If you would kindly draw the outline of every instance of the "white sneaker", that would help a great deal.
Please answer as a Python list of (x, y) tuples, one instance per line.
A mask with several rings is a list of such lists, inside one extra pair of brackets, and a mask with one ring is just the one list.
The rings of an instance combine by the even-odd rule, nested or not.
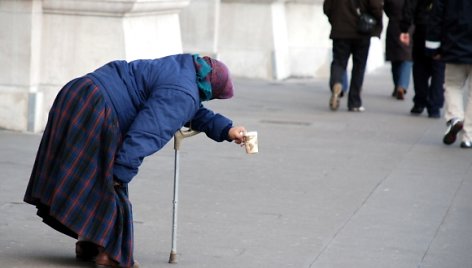
[(355, 107), (347, 109), (352, 112), (364, 112), (365, 110), (366, 109), (362, 106), (358, 107)]
[(462, 141), (460, 145), (461, 148), (467, 148), (465, 149), (472, 148), (472, 142), (470, 141)]

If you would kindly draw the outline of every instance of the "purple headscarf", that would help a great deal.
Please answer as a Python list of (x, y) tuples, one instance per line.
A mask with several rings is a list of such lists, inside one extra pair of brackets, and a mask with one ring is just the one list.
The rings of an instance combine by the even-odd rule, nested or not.
[(211, 84), (212, 94), (212, 99), (227, 99), (233, 97), (233, 86), (229, 71), (225, 64), (215, 59), (205, 56), (202, 58), (211, 66), (212, 70), (209, 75), (209, 79)]

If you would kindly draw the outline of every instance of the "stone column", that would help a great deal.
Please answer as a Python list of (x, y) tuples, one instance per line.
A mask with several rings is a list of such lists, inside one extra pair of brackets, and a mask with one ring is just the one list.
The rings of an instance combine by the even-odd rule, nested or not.
[[(287, 0), (287, 22), (289, 46), (290, 72), (292, 77), (316, 77), (329, 78), (330, 66), (332, 58), (332, 40), (329, 38), (331, 27), (327, 18), (323, 11), (323, 0)], [(372, 38), (367, 67), (367, 72), (375, 69), (384, 64), (383, 49), (384, 38), (382, 35), (382, 39)]]
[(331, 42), (329, 35), (331, 27), (326, 17), (323, 12), (323, 0), (287, 0), (287, 21), (289, 49), (290, 69), (291, 76), (298, 77), (317, 77), (329, 75), (329, 67), (331, 60)]
[(230, 67), (233, 75), (252, 78), (283, 79), (289, 76), (288, 43), (284, 0), (221, 0), (219, 31), (218, 56)]
[(65, 83), (75, 77), (86, 74), (109, 61), (118, 59), (129, 60), (141, 58), (154, 58), (182, 52), (179, 12), (189, 4), (190, 0), (90, 0), (86, 1), (70, 0), (1, 0), (0, 5), (0, 23), (8, 27), (0, 27), (0, 57), (5, 63), (0, 68), (0, 127), (17, 130), (39, 131), (44, 128), (47, 118), (47, 113), (57, 93)]
[(189, 6), (182, 10), (180, 16), (180, 20), (182, 32), (182, 37), (183, 51), (189, 53), (197, 53), (210, 56), (217, 57), (218, 33), (220, 6), (220, 0), (192, 0)]
[(28, 131), (37, 131), (40, 127), (36, 124), (41, 116), (42, 95), (39, 89), (39, 82), (41, 30), (41, 1), (37, 0), (33, 1), (29, 0), (2, 0), (0, 4), (0, 44), (0, 127), (13, 130)]
[(74, 77), (85, 74), (104, 64), (109, 61), (118, 59), (131, 60), (142, 58), (154, 58), (182, 52), (182, 47), (179, 17), (180, 10), (189, 4), (189, 0), (117, 0), (113, 1), (99, 0), (82, 1), (70, 0), (43, 0), (43, 29), (41, 81), (44, 86), (46, 104), (51, 104), (61, 85)]

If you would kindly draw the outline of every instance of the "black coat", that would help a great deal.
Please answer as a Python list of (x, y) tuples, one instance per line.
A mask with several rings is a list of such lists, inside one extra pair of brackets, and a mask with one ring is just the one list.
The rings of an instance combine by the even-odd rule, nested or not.
[(410, 29), (411, 25), (418, 25), (424, 28), (429, 24), (432, 5), (433, 0), (406, 0), (404, 3), (401, 21), (400, 24), (400, 28), (403, 33), (406, 33)]
[[(405, 0), (385, 0), (384, 7), (385, 13), (389, 19), (387, 28), (386, 41), (386, 60), (391, 61), (403, 61), (412, 59), (412, 47), (411, 43), (407, 46), (401, 43), (399, 38), (401, 33), (400, 28), (400, 23), (402, 16), (402, 11)], [(409, 30), (411, 33), (411, 26)]]
[[(330, 39), (349, 38), (364, 38), (367, 36), (357, 33), (357, 24), (359, 17), (356, 12), (354, 2), (358, 0), (325, 0), (323, 4), (323, 10), (329, 21), (332, 27), (330, 35)], [(366, 10), (376, 18), (379, 23), (378, 24), (372, 36), (380, 37), (381, 32), (383, 27), (382, 23), (383, 9), (383, 0), (359, 0), (363, 10)]]
[(443, 60), (449, 63), (472, 64), (472, 0), (436, 0), (433, 7), (430, 27), (428, 29), (426, 47), (434, 49), (436, 45), (440, 45), (436, 52), (440, 53)]

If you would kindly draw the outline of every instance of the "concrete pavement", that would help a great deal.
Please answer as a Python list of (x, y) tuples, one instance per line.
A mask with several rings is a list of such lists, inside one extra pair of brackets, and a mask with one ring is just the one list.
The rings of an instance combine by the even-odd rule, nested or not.
[[(236, 95), (233, 100), (209, 102), (208, 106), (259, 134), (259, 155), (246, 155), (242, 147), (229, 143), (216, 143), (206, 138), (203, 134), (184, 140), (181, 151), (178, 250), (178, 264), (167, 264), (171, 243), (171, 216), (174, 154), (171, 141), (162, 151), (145, 159), (139, 174), (130, 185), (130, 197), (133, 204), (135, 225), (135, 256), (142, 267), (209, 268), (300, 268), (377, 267), (408, 268), (412, 267), (457, 268), (472, 267), (472, 150), (460, 149), (458, 143), (448, 146), (442, 145), (442, 136), (445, 129), (445, 120), (410, 116), (412, 89), (407, 93), (405, 101), (398, 101), (390, 97), (392, 89), (389, 67), (385, 66), (366, 75), (363, 96), (366, 113), (347, 112), (346, 98), (342, 98), (340, 111), (333, 112), (328, 109), (329, 93), (326, 80), (296, 79), (278, 82), (238, 79)], [(41, 136), (0, 130), (0, 267), (94, 267), (90, 264), (77, 262), (74, 257), (74, 241), (43, 224), (35, 214), (35, 208), (21, 202)]]

